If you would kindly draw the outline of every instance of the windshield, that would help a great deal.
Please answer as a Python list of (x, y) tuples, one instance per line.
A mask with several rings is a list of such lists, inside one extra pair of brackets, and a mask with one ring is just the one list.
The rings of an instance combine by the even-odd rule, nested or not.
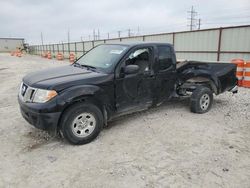
[(128, 47), (124, 45), (101, 45), (94, 48), (86, 54), (81, 57), (76, 63), (79, 63), (80, 65), (87, 66), (95, 67), (96, 68), (102, 70), (106, 72), (110, 72), (112, 68), (116, 63), (124, 54), (126, 50)]

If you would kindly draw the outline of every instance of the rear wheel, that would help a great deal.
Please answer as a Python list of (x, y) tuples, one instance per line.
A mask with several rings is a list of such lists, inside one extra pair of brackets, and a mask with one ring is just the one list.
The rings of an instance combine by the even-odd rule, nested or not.
[(103, 127), (103, 116), (99, 108), (92, 104), (86, 103), (80, 103), (75, 105), (74, 105), (67, 110), (66, 111), (63, 115), (63, 117), (61, 123), (61, 131), (63, 135), (70, 143), (75, 144), (85, 144), (90, 142), (96, 138), (100, 132), (102, 127)]
[(197, 113), (204, 113), (210, 110), (211, 107), (213, 102), (213, 92), (208, 87), (202, 86), (198, 86), (193, 92), (191, 96), (191, 101), (190, 108), (192, 112)]

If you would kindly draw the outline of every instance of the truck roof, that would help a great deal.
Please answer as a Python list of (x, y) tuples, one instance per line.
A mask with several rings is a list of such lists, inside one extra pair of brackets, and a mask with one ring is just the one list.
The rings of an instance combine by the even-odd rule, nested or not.
[(160, 42), (121, 42), (119, 43), (106, 43), (104, 44), (117, 45), (125, 45), (131, 47), (139, 46), (154, 45), (166, 45), (172, 47), (172, 44), (168, 43)]

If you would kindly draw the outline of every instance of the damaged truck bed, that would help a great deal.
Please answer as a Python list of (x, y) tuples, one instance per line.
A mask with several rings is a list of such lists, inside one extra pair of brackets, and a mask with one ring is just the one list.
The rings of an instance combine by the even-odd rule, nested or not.
[[(197, 84), (201, 84), (204, 85), (204, 84), (212, 90), (214, 94), (218, 95), (219, 94), (225, 91), (231, 90), (234, 93), (238, 92), (237, 91), (237, 87), (232, 87), (237, 85), (236, 70), (236, 68), (234, 64), (228, 63), (208, 62), (190, 61), (185, 61), (181, 62), (177, 62), (177, 66), (178, 80), (180, 85), (179, 89), (183, 89), (185, 88), (190, 91), (190, 90), (193, 91), (197, 86)], [(190, 86), (194, 83), (195, 83), (192, 87)]]

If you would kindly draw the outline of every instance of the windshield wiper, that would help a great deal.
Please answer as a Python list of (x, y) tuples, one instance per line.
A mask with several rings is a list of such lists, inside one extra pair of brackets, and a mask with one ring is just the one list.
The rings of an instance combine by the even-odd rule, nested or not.
[(75, 62), (73, 65), (80, 67), (84, 67), (88, 69), (96, 69), (96, 67), (90, 65), (82, 64)]
[(76, 62), (72, 65), (79, 67), (83, 68), (81, 67), (83, 67), (87, 69), (87, 70), (91, 70), (95, 72), (99, 72), (96, 67), (90, 65), (82, 64)]
[(76, 66), (81, 67), (81, 64), (80, 64), (76, 62), (72, 64), (74, 65), (72, 66)]
[(89, 65), (83, 64), (79, 64), (83, 67), (84, 67), (92, 69), (96, 69), (96, 67)]

